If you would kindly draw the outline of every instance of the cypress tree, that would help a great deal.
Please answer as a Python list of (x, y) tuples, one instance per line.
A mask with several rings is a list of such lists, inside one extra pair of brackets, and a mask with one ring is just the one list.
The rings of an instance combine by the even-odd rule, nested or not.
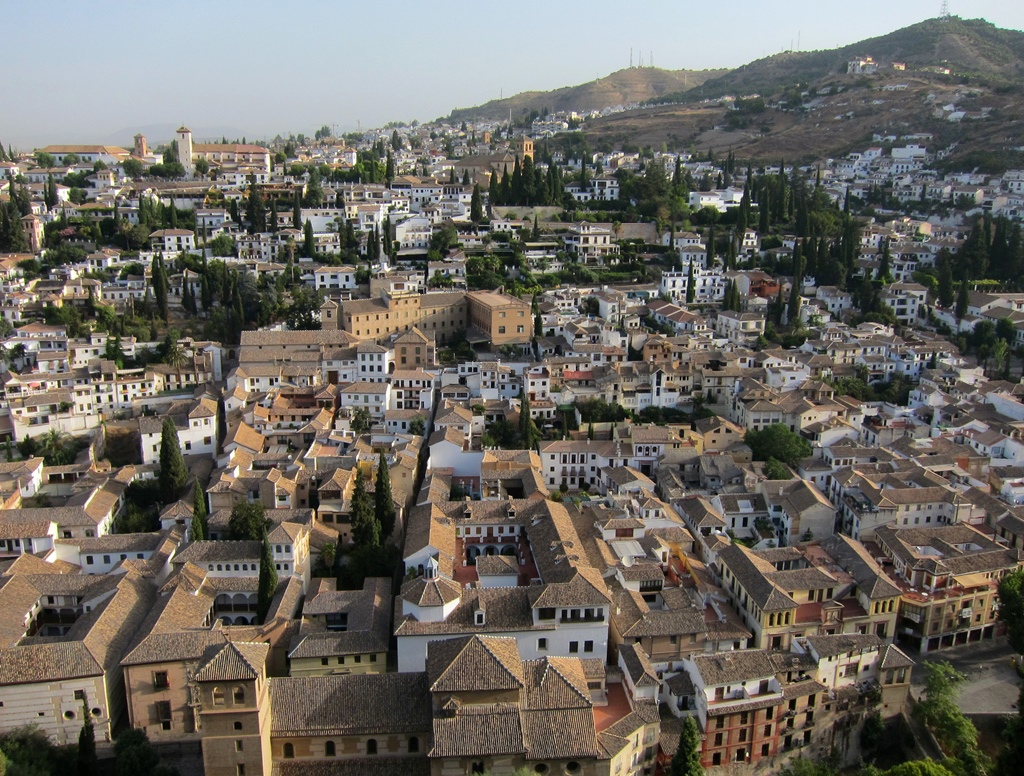
[(48, 210), (51, 210), (57, 206), (57, 194), (56, 185), (52, 174), (49, 174), (47, 182), (44, 197), (45, 204)]
[(169, 504), (175, 501), (185, 484), (187, 476), (187, 471), (180, 447), (180, 443), (174, 421), (168, 416), (162, 424), (159, 460), (160, 465), (159, 480), (162, 500), (164, 504)]
[(205, 495), (197, 480), (194, 487), (193, 517), (191, 524), (192, 540), (205, 540), (209, 538), (209, 534), (207, 522), (207, 511)]
[(195, 299), (191, 284), (188, 280), (187, 276), (183, 274), (182, 287), (182, 306), (184, 311), (193, 315), (197, 312), (195, 304)]
[(502, 204), (500, 196), (500, 185), (498, 176), (496, 172), (492, 171), (490, 175), (488, 187), (489, 205), (493, 206)]
[(304, 244), (303, 248), (305, 256), (311, 258), (315, 257), (315, 245), (313, 229), (310, 221), (308, 218), (303, 227), (303, 236)]
[(79, 734), (77, 756), (77, 776), (94, 776), (97, 772), (97, 757), (94, 727), (87, 700), (83, 697), (83, 725)]
[(482, 198), (480, 188), (478, 184), (474, 184), (470, 209), (470, 220), (475, 224), (479, 224), (483, 217)]
[(687, 284), (685, 300), (687, 304), (692, 304), (695, 299), (695, 275), (692, 257), (688, 267)]
[(800, 294), (804, 269), (804, 265), (799, 243), (797, 243), (794, 249), (794, 278), (788, 308), (788, 320), (792, 322), (798, 319), (801, 301)]
[(396, 518), (396, 513), (387, 462), (384, 453), (380, 452), (379, 456), (375, 486), (374, 501), (376, 518), (380, 523), (381, 537), (385, 540), (391, 536), (394, 530)]
[(759, 207), (759, 223), (758, 230), (762, 237), (768, 234), (770, 227), (770, 220), (771, 198), (768, 189), (766, 188), (759, 199), (758, 205)]
[(668, 776), (704, 776), (705, 772), (701, 764), (700, 743), (700, 736), (698, 727), (694, 717), (690, 716), (684, 719), (679, 739), (677, 750), (672, 759), (668, 771)]
[(356, 466), (355, 480), (351, 504), (350, 517), (351, 535), (353, 543), (358, 547), (371, 546), (379, 546), (381, 542), (380, 532), (382, 527), (373, 513), (373, 505), (369, 495), (366, 490), (361, 470)]
[(969, 305), (969, 299), (966, 279), (961, 281), (955, 304), (955, 314), (958, 321), (963, 319), (967, 312)]
[(302, 223), (301, 214), (301, 202), (299, 192), (296, 191), (293, 204), (292, 224), (293, 228), (297, 230), (301, 228)]
[(258, 590), (257, 615), (260, 622), (264, 622), (277, 588), (278, 579), (268, 537), (264, 529), (261, 548), (260, 567), (258, 581)]
[(200, 299), (203, 310), (207, 312), (211, 309), (213, 302), (212, 291), (206, 274), (204, 273), (201, 277), (200, 288)]

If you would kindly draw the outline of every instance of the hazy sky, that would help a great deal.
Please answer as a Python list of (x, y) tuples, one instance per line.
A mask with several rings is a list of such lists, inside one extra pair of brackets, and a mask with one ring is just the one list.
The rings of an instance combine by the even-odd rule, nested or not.
[[(685, 0), (522, 0), (506, 3), (394, 0), (380, 2), (225, 0), (154, 2), (54, 0), (47, 2), (0, 0), (0, 16), (5, 30), (2, 54), (5, 76), (0, 82), (0, 140), (22, 150), (51, 143), (128, 143), (136, 131), (148, 132), (151, 144), (166, 139), (175, 126), (185, 122), (198, 134), (234, 131), (251, 139), (313, 130), (326, 123), (344, 130), (377, 126), (396, 120), (428, 121), (460, 108), (527, 90), (546, 90), (588, 81), (628, 66), (630, 51), (664, 69), (733, 67), (792, 46), (805, 50), (831, 48), (886, 33), (939, 14), (940, 0), (803, 0), (708, 2)], [(966, 18), (982, 17), (1002, 27), (1024, 30), (1024, 4), (1018, 0), (950, 0), (950, 13)]]

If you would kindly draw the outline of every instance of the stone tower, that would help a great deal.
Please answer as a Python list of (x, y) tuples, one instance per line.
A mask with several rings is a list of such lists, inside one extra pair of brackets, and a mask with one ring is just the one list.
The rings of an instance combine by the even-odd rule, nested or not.
[(134, 143), (133, 156), (140, 158), (144, 158), (148, 155), (148, 151), (146, 137), (140, 133), (134, 136)]
[(191, 174), (194, 169), (192, 135), (191, 130), (183, 126), (176, 131), (178, 148), (178, 159), (185, 169), (187, 173)]
[(272, 768), (271, 741), (271, 701), (265, 667), (270, 647), (264, 643), (227, 643), (210, 648), (193, 678), (199, 690), (204, 770), (207, 776), (270, 776)]

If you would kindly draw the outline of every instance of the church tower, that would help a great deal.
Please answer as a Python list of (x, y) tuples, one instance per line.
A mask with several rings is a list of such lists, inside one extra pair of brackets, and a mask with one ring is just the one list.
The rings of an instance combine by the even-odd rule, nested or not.
[(178, 160), (183, 166), (187, 173), (191, 175), (194, 169), (192, 135), (191, 130), (183, 126), (176, 131), (178, 148)]
[(210, 776), (270, 776), (272, 768), (270, 733), (271, 729), (271, 701), (265, 667), (270, 647), (266, 644), (229, 642), (212, 650), (197, 670), (194, 679), (200, 698), (200, 724), (203, 732), (202, 747), (205, 775)]

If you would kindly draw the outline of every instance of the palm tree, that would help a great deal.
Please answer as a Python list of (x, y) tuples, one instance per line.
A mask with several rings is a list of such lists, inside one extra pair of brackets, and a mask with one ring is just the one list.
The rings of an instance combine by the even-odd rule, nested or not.
[(181, 381), (181, 369), (187, 362), (187, 358), (184, 350), (178, 341), (169, 343), (164, 359), (164, 362), (175, 369), (179, 384)]
[(40, 449), (43, 455), (46, 464), (53, 466), (69, 464), (74, 453), (74, 438), (68, 433), (53, 426), (43, 437)]

